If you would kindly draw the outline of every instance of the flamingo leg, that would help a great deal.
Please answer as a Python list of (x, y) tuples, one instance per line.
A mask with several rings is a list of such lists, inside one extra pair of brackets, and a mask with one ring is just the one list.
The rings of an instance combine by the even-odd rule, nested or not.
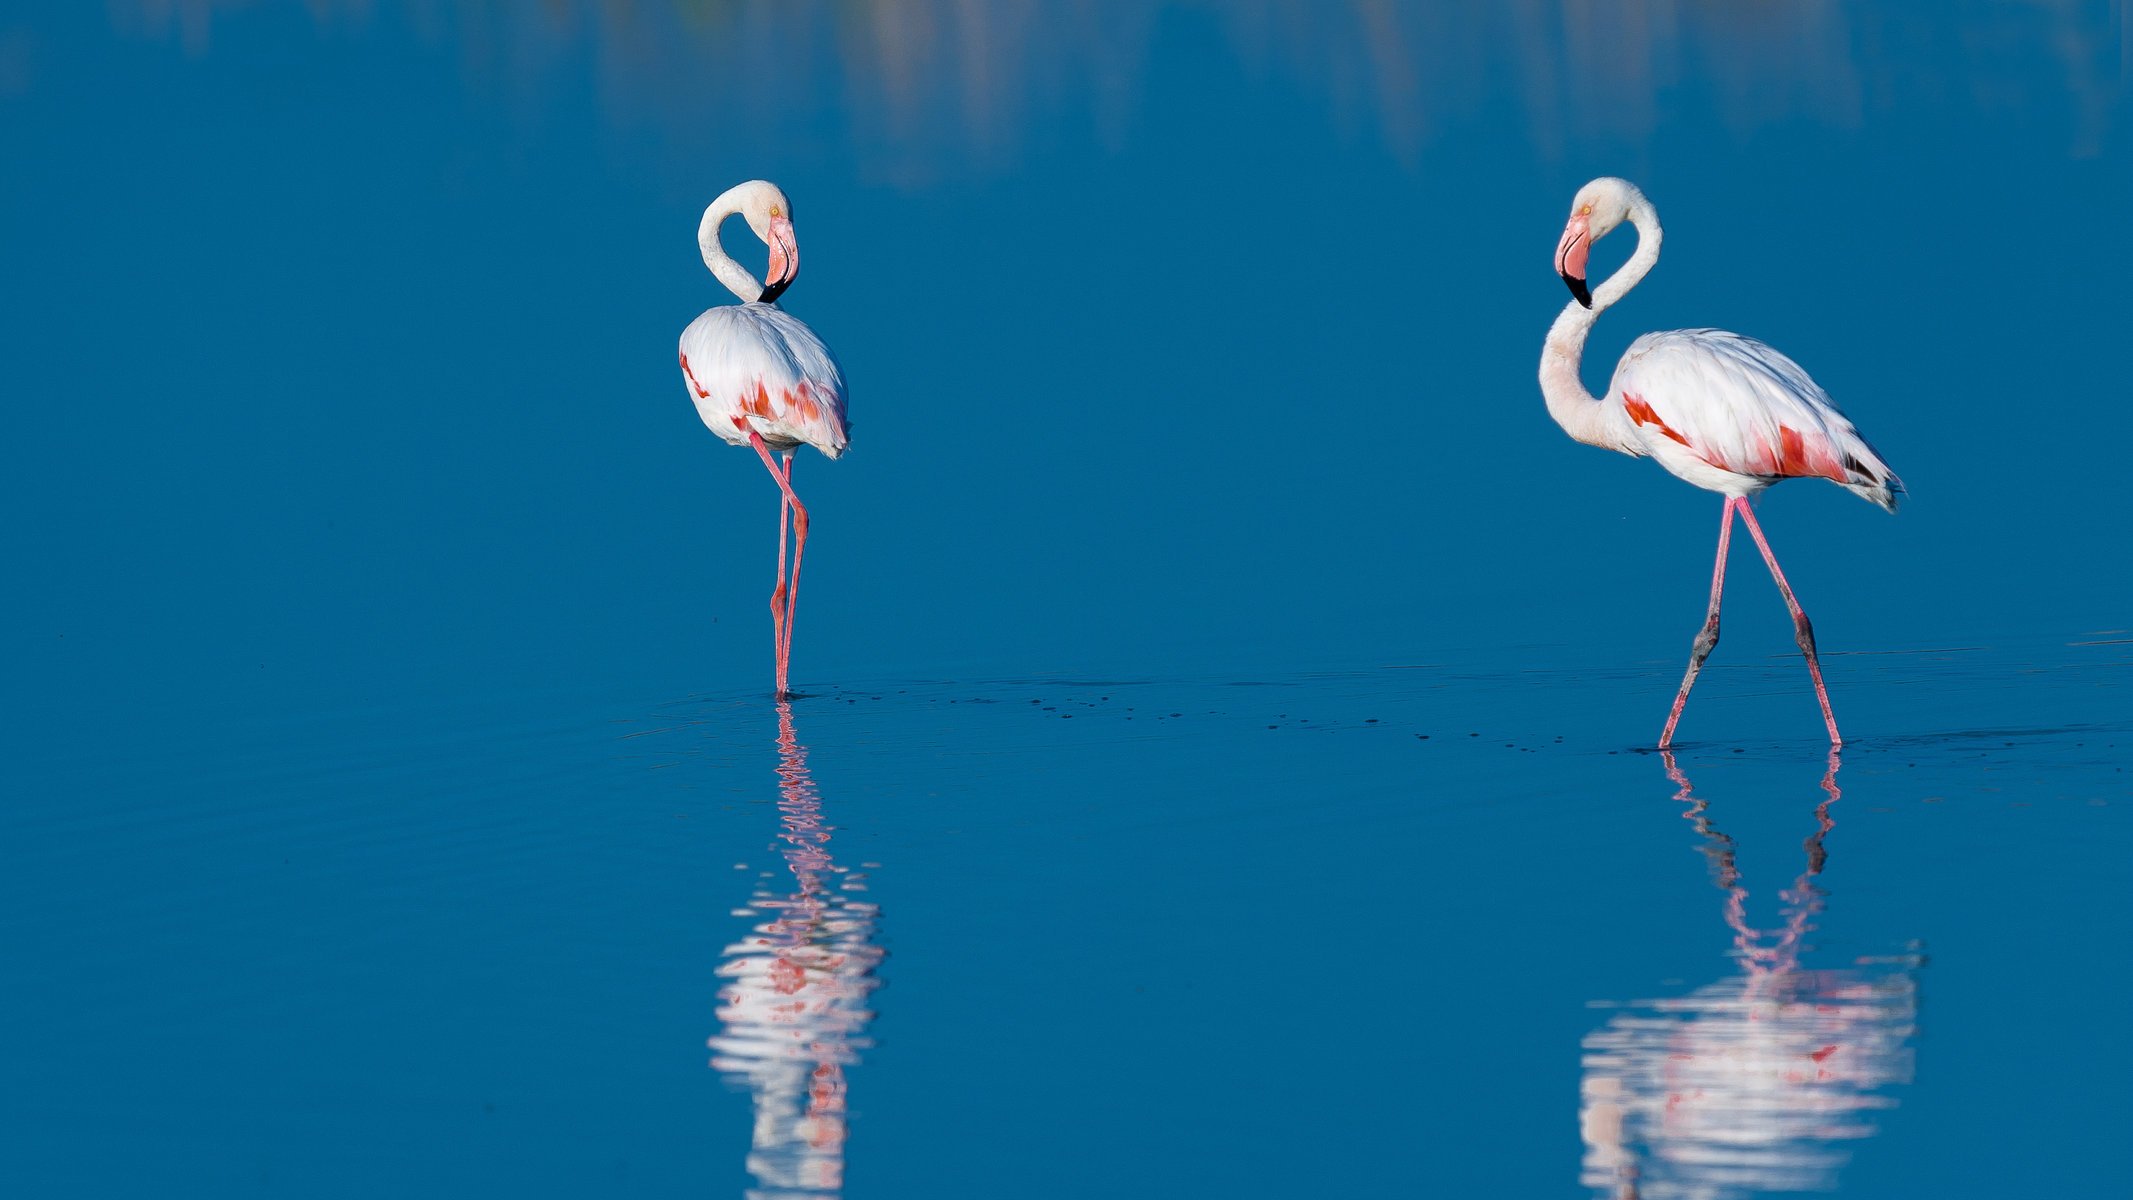
[[(778, 697), (788, 696), (789, 653), (793, 607), (801, 552), (804, 548), (808, 520), (806, 510), (792, 490), (790, 482), (791, 457), (788, 452), (786, 468), (782, 472), (768, 447), (759, 434), (751, 430), (748, 439), (780, 488), (782, 497), (780, 525), (781, 533), (779, 586), (772, 599), (775, 627), (779, 618), (779, 602), (783, 599), (782, 632), (776, 643), (777, 654), (776, 677)], [(789, 506), (792, 513), (792, 524), (796, 537), (791, 586), (787, 585), (783, 569), (784, 509)]]
[(1754, 517), (1748, 504), (1743, 501), (1738, 506), (1741, 517), (1756, 543), (1794, 620), (1797, 642), (1804, 653), (1832, 745), (1840, 746), (1842, 742), (1833, 714), (1820, 668), (1811, 625), (1782, 572), (1773, 551)]
[[(800, 606), (800, 554), (806, 550), (806, 511), (797, 496), (791, 503), (793, 510), (793, 572), (785, 585), (785, 644), (779, 647), (779, 658), (790, 666), (793, 659), (793, 614)], [(785, 451), (785, 494), (793, 494), (793, 452)]]
[(773, 618), (774, 653), (780, 665), (780, 677), (782, 682), (785, 648), (786, 594), (786, 553), (787, 531), (791, 505), (785, 497), (785, 485), (789, 485), (790, 473), (790, 454), (786, 458), (787, 465), (782, 474), (773, 468), (773, 476), (781, 483), (780, 496), (779, 541), (777, 574), (770, 606)]
[(1692, 644), (1692, 655), (1658, 745), (1663, 751), (1671, 745), (1675, 730), (1689, 695), (1706, 659), (1719, 640), (1721, 600), (1735, 505), (1745, 505), (1739, 497), (1728, 497), (1723, 509), (1707, 619)]

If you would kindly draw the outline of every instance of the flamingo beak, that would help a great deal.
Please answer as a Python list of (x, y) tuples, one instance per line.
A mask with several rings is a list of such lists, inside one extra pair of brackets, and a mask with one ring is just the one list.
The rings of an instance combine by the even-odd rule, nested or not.
[(799, 264), (796, 237), (789, 217), (780, 216), (771, 218), (766, 236), (769, 252), (766, 283), (758, 302), (773, 303), (796, 278)]
[(1589, 310), (1592, 306), (1592, 299), (1586, 283), (1586, 267), (1590, 249), (1589, 218), (1586, 214), (1573, 215), (1567, 225), (1555, 256), (1555, 268), (1577, 301)]

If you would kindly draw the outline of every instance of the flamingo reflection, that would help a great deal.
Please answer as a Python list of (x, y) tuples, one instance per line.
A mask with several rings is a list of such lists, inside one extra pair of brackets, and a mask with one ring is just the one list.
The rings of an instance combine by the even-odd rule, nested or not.
[(1580, 1118), (1584, 1184), (1620, 1200), (1715, 1199), (1761, 1191), (1828, 1190), (1848, 1156), (1844, 1143), (1874, 1135), (1871, 1111), (1896, 1105), (1886, 1088), (1911, 1080), (1919, 957), (1860, 958), (1844, 968), (1808, 969), (1800, 961), (1827, 895), (1817, 880), (1828, 858), (1823, 841), (1834, 826), (1839, 751), (1831, 750), (1801, 874), (1781, 893), (1781, 922), (1770, 932), (1751, 927), (1733, 839), (1717, 829), (1671, 753), (1662, 756), (1722, 892), (1737, 973), (1678, 998), (1639, 1002), (1626, 1007), (1585, 1040)]
[(749, 907), (771, 918), (726, 950), (719, 974), (728, 981), (720, 992), (720, 1033), (710, 1039), (712, 1067), (751, 1091), (756, 1116), (747, 1167), (759, 1186), (746, 1194), (753, 1200), (825, 1200), (841, 1191), (846, 1123), (846, 1068), (867, 1045), (868, 996), (880, 981), (872, 975), (884, 952), (870, 941), (880, 913), (875, 905), (857, 897), (864, 889), (863, 879), (833, 861), (827, 849), (832, 836), (786, 701), (777, 704), (780, 835), (791, 892), (771, 878), (761, 881)]

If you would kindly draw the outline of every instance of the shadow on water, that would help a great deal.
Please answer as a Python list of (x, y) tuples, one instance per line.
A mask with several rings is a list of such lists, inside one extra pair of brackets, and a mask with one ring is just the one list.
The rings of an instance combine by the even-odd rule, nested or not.
[(1830, 1190), (1849, 1155), (1841, 1145), (1876, 1133), (1868, 1114), (1898, 1103), (1884, 1089), (1911, 1081), (1920, 955), (1869, 957), (1835, 969), (1812, 969), (1802, 963), (1827, 895), (1818, 880), (1829, 859), (1824, 840), (1834, 827), (1839, 752), (1832, 749), (1801, 872), (1783, 892), (1777, 927), (1763, 931), (1750, 924), (1734, 838), (1719, 830), (1672, 753), (1662, 758), (1711, 865), (1738, 972), (1680, 997), (1633, 1002), (1583, 1040), (1580, 1128), (1584, 1142), (1583, 1183), (1619, 1200), (1740, 1196), (1751, 1192)]
[(864, 877), (836, 863), (827, 850), (832, 834), (807, 762), (807, 748), (797, 739), (790, 702), (778, 702), (778, 807), (790, 892), (773, 877), (761, 880), (750, 902), (751, 911), (772, 917), (724, 951), (719, 1033), (710, 1039), (712, 1067), (751, 1092), (754, 1114), (752, 1145), (745, 1164), (759, 1186), (747, 1195), (765, 1200), (833, 1197), (841, 1191), (847, 1108), (845, 1070), (869, 1044), (863, 1033), (873, 1015), (866, 1002), (879, 981), (873, 973), (885, 953), (871, 942), (880, 916), (877, 906), (856, 896), (865, 890)]

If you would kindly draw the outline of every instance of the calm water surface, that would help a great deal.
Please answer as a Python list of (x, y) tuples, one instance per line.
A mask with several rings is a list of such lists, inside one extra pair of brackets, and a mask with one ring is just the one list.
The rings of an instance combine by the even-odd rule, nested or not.
[[(537, 6), (113, 4), (0, 15), (0, 335), (8, 360), (5, 802), (0, 802), (0, 1014), (14, 1037), (0, 1091), (0, 1192), (20, 1196), (761, 1195), (2123, 1196), (2132, 1072), (2133, 624), (2123, 365), (2127, 13), (2111, 2), (1726, 5), (1498, 3)], [(1717, 498), (1560, 436), (1531, 379), (1541, 336), (1566, 297), (1547, 265), (1574, 187), (1601, 172), (1637, 178), (1667, 219), (1667, 260), (1595, 333), (1588, 383), (1642, 330), (1717, 323), (1768, 339), (1814, 370), (1914, 489), (1897, 518), (1811, 483), (1776, 489), (1758, 509), (1818, 629), (1846, 747), (1830, 754), (1784, 612), (1753, 555), (1737, 551), (1726, 630), (1670, 756), (1650, 750), (1703, 607)], [(795, 474), (816, 519), (789, 704), (768, 698), (772, 493), (757, 464), (706, 435), (680, 389), (672, 339), (718, 293), (690, 242), (703, 203), (751, 175), (792, 193), (808, 269), (785, 303), (835, 346), (854, 385), (854, 452)]]

